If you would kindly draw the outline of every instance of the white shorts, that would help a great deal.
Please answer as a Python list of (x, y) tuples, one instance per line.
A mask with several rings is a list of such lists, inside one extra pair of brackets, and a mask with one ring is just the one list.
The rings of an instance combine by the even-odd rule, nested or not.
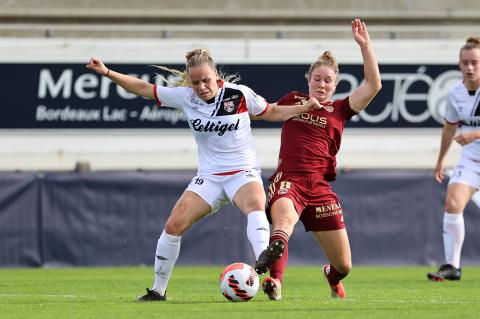
[(459, 162), (455, 167), (452, 176), (450, 177), (449, 184), (454, 183), (466, 184), (476, 189), (480, 189), (480, 162), (471, 159), (464, 156), (462, 156)]
[(239, 189), (241, 187), (250, 182), (257, 182), (263, 185), (263, 182), (261, 176), (261, 171), (258, 169), (248, 169), (232, 175), (222, 176), (210, 174), (198, 175), (193, 178), (186, 190), (191, 191), (197, 194), (209, 204), (211, 208), (211, 214), (215, 213), (221, 207), (231, 202), (233, 203), (233, 198)]

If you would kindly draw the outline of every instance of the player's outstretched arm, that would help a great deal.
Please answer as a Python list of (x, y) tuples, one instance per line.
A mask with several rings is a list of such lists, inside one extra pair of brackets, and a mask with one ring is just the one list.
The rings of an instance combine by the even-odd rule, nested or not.
[(300, 114), (308, 112), (322, 107), (316, 98), (312, 98), (307, 101), (293, 105), (279, 105), (275, 103), (270, 105), (266, 112), (259, 116), (252, 116), (251, 118), (255, 120), (260, 120), (258, 119), (276, 122), (277, 121), (285, 121)]
[(112, 81), (120, 86), (129, 92), (147, 98), (154, 99), (154, 86), (149, 83), (137, 78), (117, 72), (107, 68), (101, 59), (94, 57), (92, 57), (89, 62), (86, 66), (88, 69), (92, 70), (101, 75), (108, 77)]
[(350, 105), (353, 110), (359, 112), (366, 108), (371, 101), (380, 90), (382, 86), (381, 82), (381, 78), (377, 61), (373, 48), (372, 49), (370, 38), (365, 23), (359, 19), (356, 19), (351, 22), (352, 33), (355, 40), (360, 47), (364, 66), (364, 81), (351, 95), (349, 99)]

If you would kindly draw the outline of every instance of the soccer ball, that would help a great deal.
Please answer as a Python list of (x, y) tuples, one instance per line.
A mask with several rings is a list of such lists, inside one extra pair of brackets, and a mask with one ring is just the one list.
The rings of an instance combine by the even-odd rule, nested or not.
[(228, 265), (224, 270), (220, 276), (219, 283), (221, 292), (229, 301), (236, 302), (242, 301), (245, 302), (253, 298), (257, 293), (259, 286), (259, 280), (258, 275), (252, 267), (244, 263), (239, 262)]

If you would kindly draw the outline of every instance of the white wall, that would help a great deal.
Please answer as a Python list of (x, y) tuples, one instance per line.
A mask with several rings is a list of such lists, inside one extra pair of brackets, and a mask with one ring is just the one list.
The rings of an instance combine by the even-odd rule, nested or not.
[[(0, 62), (59, 62), (87, 62), (90, 56), (98, 56), (111, 63), (156, 63), (160, 61), (166, 63), (183, 63), (186, 51), (194, 48), (203, 47), (209, 48), (216, 61), (222, 63), (310, 63), (325, 50), (333, 51), (340, 63), (348, 63), (361, 62), (361, 57), (356, 43), (352, 40), (288, 40), (284, 39), (272, 40), (267, 39), (221, 40), (177, 39), (139, 40), (129, 39), (124, 41), (117, 39), (70, 39), (48, 38), (0, 38)], [(372, 42), (378, 57), (379, 63), (457, 63), (458, 59), (459, 49), (470, 34), (466, 34), (464, 38), (453, 40), (379, 40)]]

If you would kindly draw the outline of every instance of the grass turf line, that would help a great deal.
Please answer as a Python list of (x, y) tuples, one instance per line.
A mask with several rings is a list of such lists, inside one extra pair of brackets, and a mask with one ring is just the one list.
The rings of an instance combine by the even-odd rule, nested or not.
[(288, 267), (284, 279), (283, 298), (280, 302), (269, 301), (260, 289), (254, 300), (247, 303), (230, 303), (219, 292), (218, 279), (223, 267), (191, 267), (177, 266), (169, 283), (166, 303), (135, 303), (135, 297), (144, 294), (145, 288), (152, 286), (153, 272), (150, 267), (112, 268), (13, 269), (0, 269), (0, 318), (145, 318), (243, 318), (350, 318), (477, 318), (480, 311), (480, 267), (463, 267), (463, 280), (456, 282), (429, 282), (426, 278), (426, 273), (435, 269), (423, 267), (355, 267), (344, 283), (349, 298), (343, 301), (331, 299), (329, 289), (321, 274), (321, 267)]

